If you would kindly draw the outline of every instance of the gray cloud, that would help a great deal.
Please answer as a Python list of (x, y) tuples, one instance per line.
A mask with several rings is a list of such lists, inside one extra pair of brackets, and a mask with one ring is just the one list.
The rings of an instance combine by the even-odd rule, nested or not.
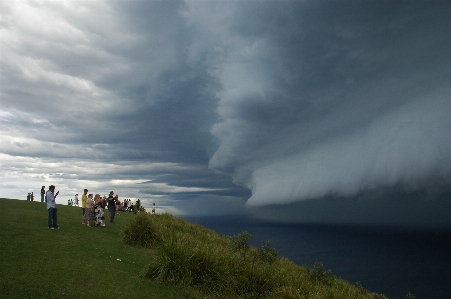
[[(21, 196), (34, 188), (55, 183), (65, 190), (64, 200), (86, 187), (101, 193), (113, 189), (124, 196), (154, 201), (177, 213), (196, 213), (195, 206), (203, 205), (202, 213), (235, 212), (242, 210), (245, 202), (248, 209), (264, 217), (264, 206), (277, 207), (279, 218), (285, 210), (290, 219), (300, 221), (342, 221), (347, 218), (357, 222), (396, 217), (385, 201), (390, 197), (407, 211), (420, 209), (407, 208), (410, 202), (401, 194), (410, 194), (415, 204), (424, 201), (431, 219), (440, 205), (431, 199), (450, 192), (451, 163), (450, 110), (450, 5), (446, 2), (314, 1), (251, 2), (245, 1), (126, 1), (2, 2), (0, 133), (3, 186), (17, 186), (0, 189), (5, 196)], [(308, 204), (318, 211), (323, 209), (336, 210), (337, 217), (306, 216), (292, 207)], [(377, 217), (356, 217), (360, 210), (368, 210), (364, 198), (370, 198), (375, 207), (381, 207)], [(400, 184), (406, 189), (393, 193), (391, 188)]]

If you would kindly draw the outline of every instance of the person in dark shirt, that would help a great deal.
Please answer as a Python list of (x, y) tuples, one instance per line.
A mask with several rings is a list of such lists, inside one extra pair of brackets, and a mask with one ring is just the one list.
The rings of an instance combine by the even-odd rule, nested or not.
[(45, 187), (46, 186), (42, 186), (41, 191), (41, 202), (44, 202), (45, 192), (46, 194)]
[(108, 201), (108, 207), (110, 218), (110, 223), (114, 223), (114, 219), (116, 210), (116, 198), (114, 197), (114, 193), (115, 192), (111, 191), (108, 198), (107, 203)]

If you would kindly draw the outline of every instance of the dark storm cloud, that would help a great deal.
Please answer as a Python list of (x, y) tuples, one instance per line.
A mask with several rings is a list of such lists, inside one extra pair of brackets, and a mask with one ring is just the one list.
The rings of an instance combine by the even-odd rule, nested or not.
[[(223, 89), (220, 96), (218, 111), (224, 120), (215, 125), (211, 132), (223, 142), (210, 161), (210, 167), (231, 173), (236, 182), (253, 190), (248, 206), (279, 204), (278, 210), (294, 210), (281, 204), (309, 200), (309, 205), (324, 207), (322, 198), (331, 194), (343, 200), (329, 207), (341, 216), (329, 218), (338, 221), (348, 218), (354, 221), (364, 221), (358, 217), (358, 205), (346, 210), (350, 199), (363, 192), (382, 190), (399, 183), (406, 186), (406, 192), (426, 189), (430, 192), (435, 189), (450, 191), (451, 163), (451, 141), (447, 136), (451, 126), (451, 117), (449, 56), (450, 34), (449, 4), (442, 2), (418, 2), (402, 3), (361, 1), (347, 2), (327, 2), (310, 3), (288, 2), (253, 7), (247, 1), (224, 35), (242, 36), (243, 46), (231, 53), (220, 74)], [(324, 213), (325, 217), (307, 217), (305, 213), (291, 213), (291, 219), (301, 221), (326, 221), (332, 213)], [(431, 202), (424, 202), (431, 208), (425, 217), (432, 219), (441, 206)], [(387, 192), (378, 192), (380, 201), (389, 196), (396, 201), (399, 197)], [(383, 217), (393, 218), (395, 213), (384, 213), (381, 208), (374, 218)], [(408, 200), (400, 203), (410, 212)], [(436, 183), (437, 178), (446, 183)]]
[[(15, 181), (19, 190), (25, 175), (30, 179), (43, 176), (50, 180), (58, 179), (69, 189), (81, 189), (90, 184), (102, 192), (116, 186), (132, 198), (151, 190), (153, 194), (176, 194), (180, 192), (209, 192), (208, 182), (223, 182), (219, 189), (240, 189), (247, 195), (246, 191), (233, 185), (227, 175), (216, 174), (206, 168), (208, 160), (214, 149), (209, 130), (217, 120), (215, 95), (218, 85), (215, 78), (208, 74), (206, 69), (186, 59), (192, 33), (180, 12), (184, 2), (166, 1), (92, 2), (70, 1), (62, 3), (46, 2), (36, 3), (24, 1), (7, 4), (2, 3), (5, 20), (3, 24), (1, 95), (2, 147), (2, 164), (9, 181)], [(159, 180), (160, 184), (154, 183), (140, 191), (142, 181)], [(199, 188), (192, 186), (192, 176), (197, 177)], [(57, 177), (51, 173), (64, 173)], [(24, 169), (17, 174), (15, 169)]]
[[(31, 125), (40, 139), (56, 139), (60, 142), (89, 146), (94, 143), (108, 144), (114, 147), (115, 154), (129, 158), (149, 157), (158, 160), (162, 152), (169, 152), (160, 158), (164, 161), (192, 159), (207, 161), (208, 157), (206, 150), (213, 150), (209, 146), (209, 129), (216, 119), (214, 112), (215, 104), (214, 90), (211, 86), (215, 82), (204, 71), (186, 63), (186, 48), (189, 41), (189, 30), (185, 29), (183, 17), (179, 14), (182, 2), (159, 2), (119, 1), (109, 6), (102, 4), (81, 3), (74, 1), (66, 11), (64, 6), (41, 4), (39, 13), (55, 10), (64, 12), (61, 22), (66, 22), (64, 27), (57, 22), (53, 25), (68, 28), (73, 35), (66, 35), (59, 40), (55, 37), (36, 41), (28, 35), (20, 40), (19, 50), (29, 61), (26, 67), (32, 70), (36, 66), (36, 80), (25, 81), (23, 72), (17, 72), (17, 78), (8, 77), (3, 80), (5, 88), (2, 103), (5, 109), (19, 109), (32, 115), (24, 115), (12, 125), (16, 126)], [(101, 5), (101, 12), (96, 22), (82, 18), (77, 12), (84, 9), (94, 9)], [(51, 134), (28, 119), (37, 115), (54, 127)], [(7, 67), (18, 70), (21, 65), (5, 63)], [(109, 26), (104, 23), (114, 20)]]
[[(131, 197), (149, 197), (182, 213), (191, 213), (201, 205), (203, 213), (227, 206), (227, 212), (238, 212), (247, 198), (247, 207), (256, 207), (263, 218), (266, 205), (278, 208), (278, 217), (284, 218), (282, 211), (305, 203), (317, 210), (338, 210), (336, 217), (308, 216), (291, 212), (289, 219), (300, 221), (337, 221), (348, 218), (359, 222), (395, 214), (384, 201), (390, 197), (407, 211), (417, 210), (423, 197), (431, 218), (440, 206), (433, 201), (450, 190), (451, 164), (450, 113), (450, 3), (418, 1), (403, 2), (382, 1), (186, 1), (84, 1), (2, 2), (2, 36), (0, 124), (1, 154), (4, 183), (23, 191), (27, 180), (40, 187), (42, 180), (57, 180), (74, 194), (88, 185), (103, 190), (113, 189)], [(355, 217), (359, 210), (371, 210), (364, 204), (368, 198), (375, 207), (380, 207), (378, 217)], [(402, 194), (414, 194), (415, 208), (407, 209), (408, 201)], [(390, 192), (391, 187), (404, 185), (405, 191)]]

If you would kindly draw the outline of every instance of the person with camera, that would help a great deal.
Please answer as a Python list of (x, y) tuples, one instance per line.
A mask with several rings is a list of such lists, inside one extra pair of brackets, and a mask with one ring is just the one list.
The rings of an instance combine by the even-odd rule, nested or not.
[(107, 200), (108, 208), (109, 213), (110, 223), (114, 223), (114, 220), (116, 212), (116, 203), (117, 197), (114, 196), (114, 192), (112, 191), (111, 191)]
[(56, 204), (55, 200), (59, 193), (59, 191), (54, 194), (55, 186), (53, 185), (52, 184), (46, 194), (46, 198), (48, 213), (48, 225), (49, 229), (59, 229), (59, 227), (57, 223), (57, 211)]

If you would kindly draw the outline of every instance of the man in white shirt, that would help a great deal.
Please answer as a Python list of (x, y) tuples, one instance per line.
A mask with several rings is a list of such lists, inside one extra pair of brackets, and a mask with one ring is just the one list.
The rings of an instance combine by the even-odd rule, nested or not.
[(48, 211), (48, 225), (49, 229), (59, 229), (59, 227), (57, 224), (57, 211), (56, 204), (55, 200), (59, 193), (59, 191), (54, 194), (55, 186), (51, 185), (48, 190), (46, 194), (47, 207)]

